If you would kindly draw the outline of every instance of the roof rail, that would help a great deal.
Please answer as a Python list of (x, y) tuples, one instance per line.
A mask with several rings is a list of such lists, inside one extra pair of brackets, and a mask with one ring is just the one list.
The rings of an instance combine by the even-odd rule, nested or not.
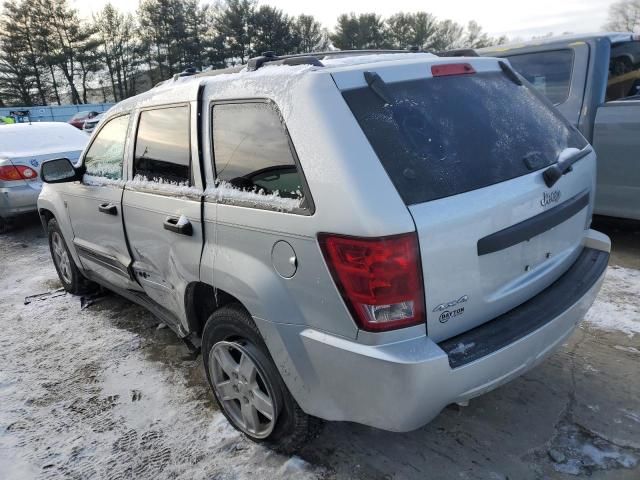
[(318, 58), (312, 55), (302, 55), (298, 54), (294, 55), (277, 56), (274, 51), (266, 51), (260, 56), (251, 58), (247, 63), (247, 71), (254, 71), (262, 67), (264, 64), (269, 63), (275, 65), (301, 65), (305, 64), (317, 66), (324, 66), (318, 59)]
[(263, 52), (262, 56), (252, 58), (247, 62), (247, 71), (254, 71), (262, 67), (267, 63), (274, 65), (305, 65), (324, 66), (321, 61), (328, 58), (382, 54), (407, 53), (417, 52), (420, 50), (412, 48), (405, 50), (378, 49), (360, 50), (341, 50), (318, 52), (313, 52), (301, 54), (294, 54), (279, 56), (272, 51)]

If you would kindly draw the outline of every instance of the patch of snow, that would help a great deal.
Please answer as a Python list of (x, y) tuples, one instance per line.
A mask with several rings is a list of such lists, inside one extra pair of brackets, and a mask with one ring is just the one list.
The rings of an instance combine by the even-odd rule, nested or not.
[(600, 467), (605, 468), (608, 460), (611, 460), (626, 468), (633, 468), (637, 463), (637, 459), (631, 455), (614, 450), (607, 450), (601, 449), (591, 444), (586, 444), (582, 446), (582, 453), (588, 457), (596, 465)]
[(174, 182), (159, 178), (148, 179), (147, 177), (140, 175), (136, 175), (133, 180), (126, 181), (127, 188), (131, 190), (144, 190), (156, 192), (164, 192), (186, 197), (191, 196), (199, 196), (203, 194), (202, 190), (196, 187), (189, 186), (187, 182)]
[(630, 353), (640, 354), (640, 350), (637, 349), (637, 348), (629, 346), (624, 346), (616, 345), (612, 348), (614, 348), (618, 350)]
[(0, 157), (9, 158), (23, 157), (27, 155), (34, 156), (63, 152), (82, 151), (90, 138), (80, 130), (65, 122), (34, 122), (30, 124), (26, 123), (3, 125), (0, 131)]
[(0, 324), (12, 326), (0, 330), (0, 475), (2, 479), (70, 478), (139, 478), (201, 480), (216, 478), (250, 479), (275, 478), (310, 480), (325, 474), (323, 470), (279, 454), (247, 440), (231, 426), (216, 408), (202, 372), (201, 359), (191, 360), (180, 341), (167, 342), (165, 333), (154, 330), (157, 322), (150, 313), (114, 295), (85, 310), (81, 310), (79, 296), (65, 295), (23, 305), (25, 295), (55, 290), (60, 287), (45, 238), (35, 239), (28, 250), (6, 237), (0, 237)]
[(475, 342), (471, 342), (467, 344), (461, 342), (456, 345), (457, 346), (448, 353), (453, 354), (460, 354), (464, 355), (467, 351), (471, 349), (475, 346)]
[(86, 185), (93, 186), (113, 186), (121, 188), (127, 183), (123, 180), (116, 180), (100, 176), (96, 176), (85, 174), (84, 173), (82, 183)]
[(623, 412), (624, 416), (636, 422), (636, 423), (640, 423), (640, 413), (624, 409)]
[(280, 211), (292, 211), (301, 207), (302, 198), (297, 199), (280, 197), (277, 191), (268, 194), (261, 190), (255, 191), (248, 191), (239, 189), (227, 182), (219, 182), (217, 186), (208, 188), (204, 191), (206, 196), (219, 202), (232, 201), (246, 204), (250, 206), (270, 208), (274, 208)]
[(308, 472), (311, 468), (310, 464), (301, 458), (294, 455), (285, 462), (281, 467), (279, 471), (279, 476), (296, 476), (301, 473)]
[(187, 225), (189, 223), (189, 219), (184, 215), (180, 215), (180, 216), (176, 225), (177, 226), (179, 227)]
[(557, 434), (552, 441), (551, 449), (559, 454), (553, 458), (553, 468), (559, 472), (582, 477), (590, 476), (592, 472), (599, 470), (608, 470), (618, 468), (634, 468), (639, 464), (633, 450), (619, 446), (583, 427), (572, 423), (563, 422), (557, 430)]
[(328, 57), (322, 60), (325, 67), (339, 67), (381, 62), (388, 61), (414, 60), (419, 59), (439, 58), (432, 54), (423, 52), (408, 53), (395, 53), (363, 55), (340, 57)]
[(580, 152), (580, 150), (576, 148), (572, 147), (568, 147), (563, 149), (558, 156), (557, 161), (561, 162), (571, 157), (579, 152)]
[(640, 270), (612, 266), (607, 269), (606, 277), (599, 295), (585, 317), (585, 322), (590, 326), (597, 329), (608, 331), (620, 331), (631, 337), (640, 333), (640, 287)]

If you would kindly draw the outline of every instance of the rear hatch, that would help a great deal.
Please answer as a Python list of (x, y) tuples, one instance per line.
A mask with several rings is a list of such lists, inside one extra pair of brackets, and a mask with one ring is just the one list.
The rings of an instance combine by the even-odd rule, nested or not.
[(435, 59), (430, 61), (405, 65), (373, 64), (332, 74), (343, 96), (414, 219), (419, 241), (425, 291), (428, 335), (436, 341), (444, 340), (486, 322), (528, 300), (555, 281), (570, 267), (581, 251), (584, 233), (590, 221), (595, 177), (595, 156), (592, 152), (575, 163), (572, 169), (549, 189), (544, 182), (543, 171), (556, 162), (561, 153), (565, 156), (588, 147), (583, 137), (549, 106), (547, 101), (517, 79), (509, 68), (495, 59)]

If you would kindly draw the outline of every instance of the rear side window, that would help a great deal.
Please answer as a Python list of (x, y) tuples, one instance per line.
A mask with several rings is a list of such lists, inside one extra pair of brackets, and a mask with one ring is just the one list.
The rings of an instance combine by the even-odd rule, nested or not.
[(449, 196), (484, 187), (532, 172), (555, 162), (562, 150), (568, 147), (583, 148), (586, 144), (585, 139), (530, 88), (516, 85), (500, 71), (476, 74), (414, 80), (386, 84), (391, 101), (388, 105), (368, 87), (344, 91), (343, 96), (405, 203), (415, 204)]
[(119, 180), (123, 178), (122, 169), (127, 131), (129, 120), (129, 115), (122, 115), (107, 122), (99, 132), (93, 141), (86, 154), (84, 164), (86, 168), (86, 174), (90, 176), (105, 178), (112, 180)]
[[(303, 181), (296, 164), (287, 133), (277, 109), (269, 103), (261, 102), (220, 104), (214, 106), (212, 115), (214, 156), (217, 178), (223, 185), (248, 193), (244, 198), (256, 201), (263, 200), (263, 206), (273, 199), (279, 207), (288, 204), (297, 208), (305, 208)], [(291, 202), (281, 202), (277, 199), (287, 199)]]
[(630, 41), (613, 45), (611, 49), (608, 82), (606, 93), (606, 101), (618, 100), (633, 97), (640, 98), (640, 41)]
[(152, 181), (165, 182), (182, 185), (190, 185), (190, 157), (189, 108), (184, 106), (141, 111), (136, 140), (134, 163), (134, 175)]
[(556, 105), (564, 102), (569, 97), (573, 59), (573, 54), (572, 50), (566, 49), (564, 50), (559, 50), (510, 56), (507, 57), (514, 69), (524, 77), (538, 90)]

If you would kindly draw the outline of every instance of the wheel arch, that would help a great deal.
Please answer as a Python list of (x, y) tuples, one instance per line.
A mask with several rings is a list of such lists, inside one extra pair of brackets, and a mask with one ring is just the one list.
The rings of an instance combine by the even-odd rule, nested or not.
[(246, 307), (238, 298), (227, 292), (203, 282), (192, 282), (186, 286), (184, 299), (187, 322), (190, 333), (194, 333), (201, 337), (206, 322), (213, 312), (222, 307), (229, 304), (237, 304), (248, 311)]
[(40, 219), (44, 229), (46, 231), (48, 223), (51, 219), (56, 218), (53, 212), (50, 210), (46, 208), (39, 208), (38, 211)]

